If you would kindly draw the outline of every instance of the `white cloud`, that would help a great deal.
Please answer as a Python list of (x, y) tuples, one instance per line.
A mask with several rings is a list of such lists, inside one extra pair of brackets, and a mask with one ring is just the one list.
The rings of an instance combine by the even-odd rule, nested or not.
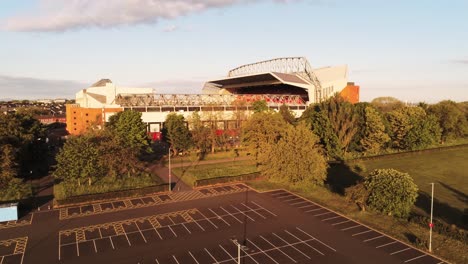
[(173, 32), (179, 29), (179, 27), (175, 25), (170, 25), (166, 27), (163, 29), (163, 31), (168, 33)]
[[(14, 16), (7, 19), (3, 25), (5, 29), (13, 31), (34, 31), (57, 32), (91, 27), (104, 28), (108, 28), (126, 25), (145, 24), (152, 24), (156, 23), (161, 19), (172, 19), (193, 13), (201, 12), (208, 9), (217, 8), (221, 8), (238, 4), (254, 2), (267, 1), (268, 0), (39, 0), (38, 8), (29, 12)], [(280, 2), (287, 3), (290, 1), (284, 0), (277, 0), (273, 2)]]

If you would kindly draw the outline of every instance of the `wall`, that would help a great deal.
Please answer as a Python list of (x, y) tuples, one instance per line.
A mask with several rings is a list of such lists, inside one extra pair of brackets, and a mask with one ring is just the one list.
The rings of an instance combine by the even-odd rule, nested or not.
[(123, 108), (83, 108), (75, 104), (66, 104), (66, 115), (67, 131), (72, 135), (77, 135), (83, 133), (88, 128), (93, 125), (100, 127), (103, 125), (103, 120), (107, 120), (110, 115), (117, 112), (123, 111)]
[(359, 97), (360, 87), (355, 85), (353, 84), (355, 83), (348, 83), (344, 89), (340, 92), (340, 95), (346, 100), (354, 104), (359, 102)]

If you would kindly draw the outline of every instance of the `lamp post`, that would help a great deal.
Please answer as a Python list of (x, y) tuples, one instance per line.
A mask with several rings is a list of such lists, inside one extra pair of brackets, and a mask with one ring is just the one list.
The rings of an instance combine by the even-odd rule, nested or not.
[(429, 252), (432, 252), (432, 230), (434, 225), (433, 222), (433, 207), (434, 189), (434, 183), (430, 183), (432, 188), (431, 195), (431, 206), (430, 221), (429, 225), (430, 229), (429, 236)]
[(232, 240), (235, 245), (237, 245), (238, 251), (238, 258), (237, 263), (240, 264), (241, 264), (241, 244), (236, 240), (238, 239), (233, 239), (235, 240)]
[(168, 153), (168, 163), (169, 161), (168, 166), (169, 164), (168, 169), (169, 186), (169, 191), (172, 191), (171, 180), (171, 153), (170, 149), (171, 149), (169, 146)]

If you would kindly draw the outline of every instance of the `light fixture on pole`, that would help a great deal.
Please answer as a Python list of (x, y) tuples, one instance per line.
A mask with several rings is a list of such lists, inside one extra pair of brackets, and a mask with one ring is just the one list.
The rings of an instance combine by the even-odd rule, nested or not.
[(237, 245), (238, 251), (238, 259), (237, 263), (240, 264), (241, 264), (241, 244), (236, 240), (238, 239), (234, 239), (232, 240), (235, 245)]
[(171, 180), (171, 153), (170, 148), (169, 146), (168, 153), (168, 170), (169, 186), (169, 191), (172, 191)]
[(431, 206), (430, 219), (429, 228), (430, 226), (429, 239), (429, 252), (432, 252), (432, 230), (434, 225), (433, 222), (433, 207), (434, 189), (434, 183), (430, 183), (432, 187), (431, 196)]

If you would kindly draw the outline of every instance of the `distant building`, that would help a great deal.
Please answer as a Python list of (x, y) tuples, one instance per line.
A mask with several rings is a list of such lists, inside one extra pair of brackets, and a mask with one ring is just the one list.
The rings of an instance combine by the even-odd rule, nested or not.
[(252, 101), (265, 100), (270, 108), (277, 109), (285, 103), (298, 117), (308, 105), (319, 102), (328, 98), (334, 94), (339, 93), (350, 102), (355, 103), (359, 101), (359, 87), (348, 81), (348, 69), (347, 65), (313, 69), (305, 58), (299, 57), (291, 58), (281, 58), (244, 65), (229, 71), (227, 77), (206, 82), (201, 94), (192, 95), (182, 94), (165, 94), (157, 93), (151, 88), (120, 87), (114, 84), (108, 79), (103, 79), (76, 94), (76, 104), (66, 104), (66, 111), (67, 129), (70, 134), (76, 135), (81, 133), (91, 126), (101, 127), (115, 113), (129, 109), (141, 112), (143, 121), (148, 125), (148, 132), (152, 134), (154, 139), (159, 139), (160, 132), (167, 115), (172, 112), (178, 112), (187, 117), (195, 111), (209, 113), (214, 111), (220, 113), (218, 124), (220, 130), (236, 129), (240, 124), (234, 120), (236, 111), (241, 110), (250, 113)]

